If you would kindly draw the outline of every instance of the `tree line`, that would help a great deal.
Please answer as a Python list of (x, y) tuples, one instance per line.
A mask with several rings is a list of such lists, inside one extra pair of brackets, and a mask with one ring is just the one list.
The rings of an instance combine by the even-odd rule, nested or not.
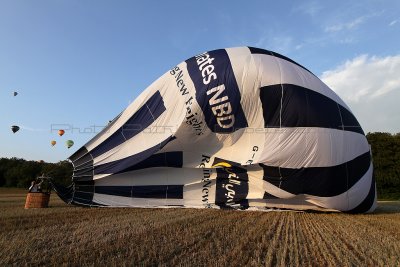
[(38, 177), (42, 175), (53, 177), (55, 181), (59, 184), (63, 185), (67, 185), (71, 184), (72, 171), (73, 169), (72, 164), (68, 161), (64, 160), (57, 163), (49, 163), (41, 161), (28, 161), (24, 159), (13, 157), (15, 158), (0, 158), (0, 187), (11, 187), (28, 188), (32, 181)]
[[(378, 197), (388, 199), (400, 199), (400, 133), (394, 134), (379, 132), (367, 133), (368, 142), (371, 145), (374, 168), (374, 172), (377, 185)], [(71, 163), (67, 161), (61, 161), (57, 163), (48, 163), (41, 161), (29, 161), (18, 158), (0, 158), (0, 187), (18, 187), (25, 188), (29, 187), (31, 181), (42, 174), (53, 177), (57, 183), (67, 185), (71, 183), (72, 172), (73, 168)]]
[(375, 132), (373, 133), (368, 133), (367, 136), (368, 141), (371, 146), (374, 168), (374, 172), (377, 186), (378, 198), (396, 199), (400, 199), (400, 133), (394, 134), (379, 132)]

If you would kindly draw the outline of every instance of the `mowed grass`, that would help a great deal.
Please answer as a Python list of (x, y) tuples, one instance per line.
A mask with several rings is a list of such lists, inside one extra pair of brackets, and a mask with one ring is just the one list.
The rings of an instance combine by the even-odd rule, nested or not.
[(262, 266), (266, 265), (293, 266), (400, 266), (400, 202), (380, 202), (375, 214), (355, 215), (333, 213), (281, 212), (230, 211), (224, 210), (106, 208), (88, 208), (69, 206), (63, 203), (56, 195), (52, 193), (49, 209), (24, 209), (26, 191), (0, 188), (0, 266), (48, 265), (81, 266), (152, 266), (156, 265), (171, 266), (181, 265), (198, 266)]

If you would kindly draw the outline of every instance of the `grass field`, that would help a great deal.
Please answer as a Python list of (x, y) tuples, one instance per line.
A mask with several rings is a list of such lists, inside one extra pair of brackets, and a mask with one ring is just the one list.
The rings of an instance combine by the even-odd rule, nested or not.
[(0, 188), (0, 266), (46, 265), (83, 266), (118, 266), (157, 265), (174, 266), (178, 265), (201, 266), (298, 266), (400, 266), (400, 202), (380, 202), (375, 214), (355, 215), (332, 213), (282, 212), (250, 212), (218, 210), (170, 209), (88, 208), (69, 206), (63, 203), (54, 193), (51, 197), (49, 209), (24, 209), (26, 190)]

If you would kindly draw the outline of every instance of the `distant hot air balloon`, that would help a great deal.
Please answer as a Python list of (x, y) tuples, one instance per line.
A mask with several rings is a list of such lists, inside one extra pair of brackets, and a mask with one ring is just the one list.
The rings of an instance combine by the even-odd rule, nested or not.
[(65, 131), (61, 129), (58, 131), (59, 136), (60, 136), (64, 135)]
[(66, 146), (69, 148), (73, 146), (74, 144), (75, 143), (71, 140), (67, 140), (66, 142)]
[(11, 126), (11, 131), (12, 129), (13, 133), (17, 133), (15, 132), (19, 131), (20, 127), (15, 125)]
[(52, 146), (56, 145), (56, 141), (54, 140), (52, 140), (51, 143)]
[(13, 94), (13, 96), (17, 96), (18, 94), (18, 92), (14, 91)]

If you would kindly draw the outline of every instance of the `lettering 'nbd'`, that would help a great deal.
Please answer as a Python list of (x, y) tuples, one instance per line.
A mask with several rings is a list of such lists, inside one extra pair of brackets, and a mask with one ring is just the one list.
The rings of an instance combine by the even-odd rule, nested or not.
[(247, 122), (240, 103), (241, 98), (240, 93), (229, 58), (225, 50), (215, 50), (217, 51), (206, 52), (196, 56), (186, 61), (189, 74), (196, 88), (196, 99), (203, 111), (207, 125), (211, 131), (218, 133), (231, 133), (241, 128), (247, 127)]

